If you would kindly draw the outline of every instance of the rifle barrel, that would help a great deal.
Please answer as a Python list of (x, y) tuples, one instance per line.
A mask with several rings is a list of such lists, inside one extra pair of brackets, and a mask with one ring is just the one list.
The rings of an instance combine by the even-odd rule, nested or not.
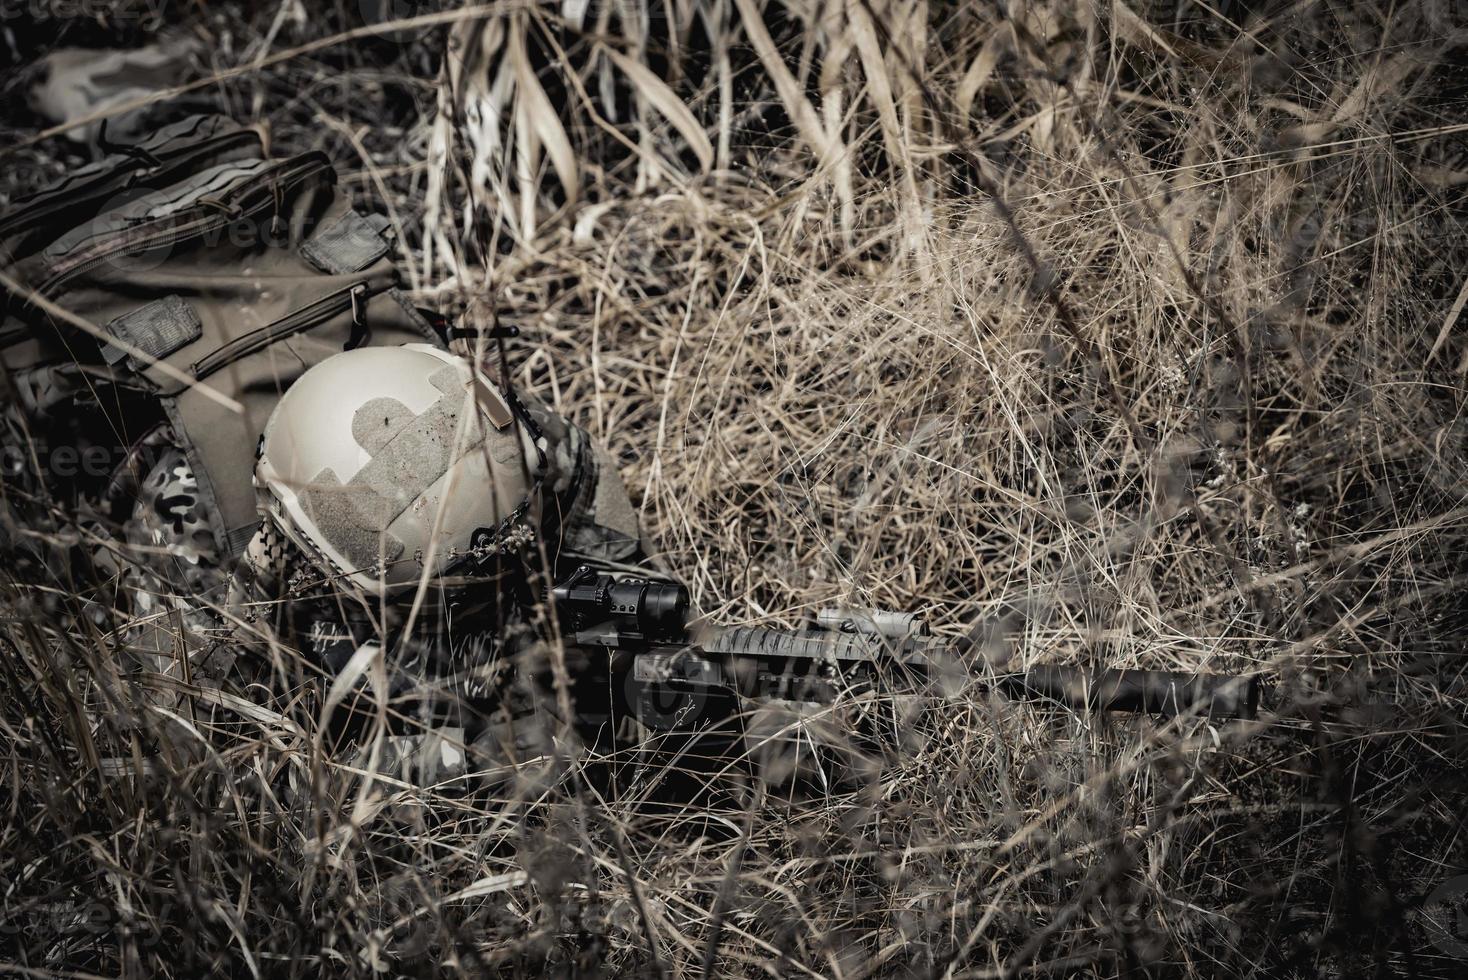
[[(1258, 676), (1175, 672), (1132, 669), (1096, 669), (1051, 664), (996, 678), (996, 688), (1012, 700), (1051, 700), (1075, 708), (1122, 711), (1163, 715), (1197, 714), (1218, 718), (1253, 719), (1261, 696)], [(830, 630), (785, 631), (755, 627), (733, 627), (714, 630), (700, 639), (699, 647), (708, 654), (745, 657), (761, 660), (786, 658), (812, 662), (826, 661), (843, 664), (867, 662), (879, 671), (885, 657), (888, 663), (931, 671), (935, 655), (949, 649), (947, 641), (925, 636), (894, 640)]]
[(1259, 678), (1251, 675), (1194, 674), (1164, 671), (1109, 669), (1094, 670), (1069, 666), (1051, 665), (1034, 667), (1023, 673), (1006, 675), (999, 680), (1000, 689), (1009, 697), (1019, 699), (1050, 699), (1072, 706), (1157, 714), (1169, 716), (1192, 713), (1214, 717), (1250, 719), (1255, 717), (1260, 695)]

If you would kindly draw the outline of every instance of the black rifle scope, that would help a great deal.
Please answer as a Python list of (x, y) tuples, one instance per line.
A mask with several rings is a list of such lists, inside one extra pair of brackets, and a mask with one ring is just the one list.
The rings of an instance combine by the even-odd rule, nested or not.
[(571, 614), (579, 628), (610, 621), (625, 633), (635, 633), (649, 641), (676, 641), (684, 638), (690, 601), (687, 589), (680, 584), (637, 578), (617, 578), (608, 574), (599, 574), (588, 566), (582, 566), (566, 580), (551, 589), (558, 609)]

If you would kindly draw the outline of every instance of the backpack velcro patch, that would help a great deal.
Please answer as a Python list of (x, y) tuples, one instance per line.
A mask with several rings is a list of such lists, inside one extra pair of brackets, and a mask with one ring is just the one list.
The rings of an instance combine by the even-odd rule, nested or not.
[[(111, 335), (156, 360), (160, 360), (199, 338), (202, 332), (202, 325), (198, 314), (190, 304), (178, 295), (167, 295), (113, 319), (106, 327)], [(102, 346), (102, 355), (107, 363), (114, 366), (127, 356), (133, 370), (142, 371), (151, 365), (132, 357), (115, 345), (108, 343)]]
[(314, 265), (330, 275), (343, 275), (357, 272), (367, 267), (387, 253), (389, 245), (383, 234), (389, 222), (382, 214), (364, 218), (354, 210), (350, 210), (300, 246), (300, 253)]

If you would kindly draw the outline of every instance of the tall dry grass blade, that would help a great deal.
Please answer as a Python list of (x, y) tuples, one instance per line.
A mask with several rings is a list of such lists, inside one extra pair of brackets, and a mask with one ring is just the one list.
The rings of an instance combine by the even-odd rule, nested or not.
[(714, 163), (714, 150), (705, 131), (683, 101), (659, 78), (648, 68), (611, 47), (603, 44), (600, 49), (632, 83), (638, 96), (665, 118), (678, 131), (698, 160), (701, 168), (705, 172), (711, 169)]
[(1012, 36), (1006, 24), (1000, 24), (987, 35), (978, 52), (964, 73), (955, 90), (954, 100), (956, 113), (962, 118), (968, 118), (972, 113), (973, 103), (993, 74), (1000, 60), (1012, 43)]
[(573, 148), (559, 117), (530, 65), (526, 51), (524, 29), (510, 31), (509, 57), (515, 77), (518, 96), (516, 111), (526, 114), (528, 122), (527, 130), (534, 135), (549, 157), (565, 196), (567, 207), (574, 206), (579, 195), (580, 183), (579, 167)]
[(1432, 359), (1446, 342), (1463, 310), (1468, 303), (1468, 278), (1465, 278), (1463, 284), (1448, 311), (1428, 354), (1428, 360)]
[(801, 138), (816, 156), (823, 169), (829, 168), (844, 150), (837, 135), (826, 130), (814, 108), (804, 94), (795, 78), (786, 65), (764, 22), (762, 13), (753, 0), (734, 0), (747, 36)]
[[(895, 173), (902, 191), (902, 204), (898, 220), (903, 224), (902, 249), (904, 253), (922, 255), (925, 251), (923, 221), (917, 188), (914, 162), (908, 150), (909, 143), (900, 120), (887, 61), (868, 7), (869, 0), (846, 0), (846, 11), (855, 47), (863, 68), (868, 97), (876, 107), (890, 166)], [(885, 33), (889, 43), (901, 44), (902, 37), (893, 37), (889, 24)], [(898, 54), (906, 66), (914, 64), (904, 52)], [(899, 66), (895, 71), (899, 75), (908, 74)]]

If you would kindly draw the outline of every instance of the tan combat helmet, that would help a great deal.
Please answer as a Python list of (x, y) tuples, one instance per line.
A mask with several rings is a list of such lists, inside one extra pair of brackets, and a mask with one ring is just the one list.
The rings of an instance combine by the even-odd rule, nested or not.
[(297, 546), (332, 573), (346, 576), (368, 592), (386, 593), (416, 585), (425, 574), (434, 579), (460, 573), (488, 555), (524, 542), (533, 496), (538, 492), (545, 459), (526, 418), (516, 413), (499, 389), (464, 359), (427, 345), (360, 348), (334, 355), (307, 371), (285, 392), (265, 427), (255, 478), (265, 515)]

